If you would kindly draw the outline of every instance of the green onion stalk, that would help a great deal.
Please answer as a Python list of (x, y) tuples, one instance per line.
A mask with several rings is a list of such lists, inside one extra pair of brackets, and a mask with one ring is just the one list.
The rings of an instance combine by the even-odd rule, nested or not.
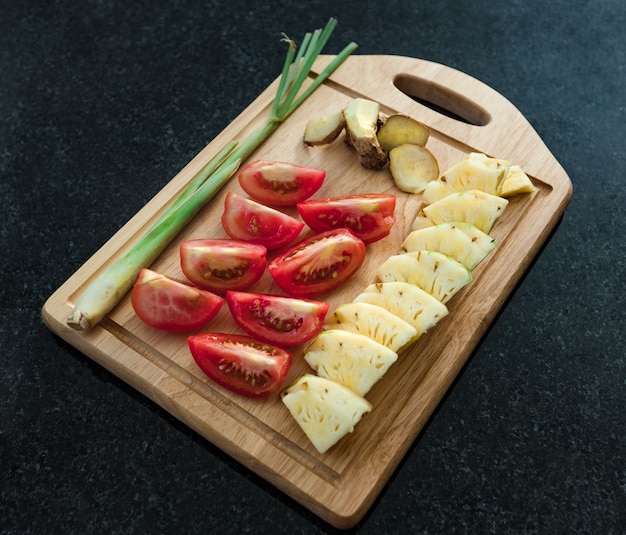
[(303, 82), (309, 77), (313, 64), (322, 51), (337, 23), (336, 19), (331, 18), (324, 28), (305, 34), (300, 47), (285, 35), (282, 39), (289, 45), (275, 97), (266, 122), (241, 143), (232, 140), (199, 172), (181, 194), (166, 210), (152, 227), (120, 258), (106, 269), (88, 285), (79, 297), (66, 324), (78, 330), (86, 330), (95, 325), (111, 311), (133, 286), (142, 268), (150, 266), (173, 239), (200, 210), (228, 181), (236, 172), (241, 163), (276, 130), (304, 100), (308, 98), (357, 47), (355, 42), (348, 44), (302, 92)]

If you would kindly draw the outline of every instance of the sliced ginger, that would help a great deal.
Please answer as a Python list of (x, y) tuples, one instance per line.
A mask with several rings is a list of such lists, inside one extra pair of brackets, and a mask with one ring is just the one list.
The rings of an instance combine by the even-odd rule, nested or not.
[(305, 144), (309, 146), (317, 146), (329, 144), (336, 140), (344, 129), (345, 125), (345, 120), (343, 112), (339, 111), (328, 115), (309, 120), (306, 126), (303, 139)]
[(395, 147), (407, 143), (425, 146), (430, 135), (430, 131), (427, 127), (411, 117), (398, 113), (388, 116), (383, 124), (379, 129), (377, 134), (378, 140), (382, 148), (388, 153)]
[(429, 150), (422, 146), (410, 143), (405, 143), (392, 148), (389, 154), (389, 162), (391, 174), (398, 188), (402, 191), (415, 194), (423, 191), (428, 183), (436, 179), (439, 174), (439, 167), (437, 159)]

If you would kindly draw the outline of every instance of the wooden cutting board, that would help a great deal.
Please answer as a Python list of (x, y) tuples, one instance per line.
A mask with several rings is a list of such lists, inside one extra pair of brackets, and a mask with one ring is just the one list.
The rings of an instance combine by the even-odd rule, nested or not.
[[(186, 337), (157, 331), (142, 324), (135, 316), (127, 296), (109, 316), (89, 332), (81, 333), (67, 327), (65, 322), (79, 293), (102, 269), (126, 251), (212, 156), (230, 140), (243, 140), (266, 116), (278, 83), (274, 82), (48, 299), (42, 310), (44, 320), (52, 331), (135, 388), (256, 473), (330, 523), (343, 529), (353, 526), (363, 517), (421, 430), (564, 211), (572, 193), (571, 180), (521, 113), (505, 98), (472, 77), (442, 65), (413, 58), (390, 56), (352, 56), (250, 157), (285, 161), (324, 168), (327, 172), (325, 184), (315, 197), (384, 191), (397, 195), (396, 223), (390, 236), (369, 246), (366, 262), (356, 276), (340, 289), (324, 297), (331, 309), (350, 300), (375, 279), (375, 268), (397, 251), (421, 205), (421, 197), (397, 191), (388, 170), (372, 171), (360, 167), (356, 155), (341, 139), (325, 147), (310, 148), (303, 145), (302, 136), (307, 119), (342, 109), (355, 96), (379, 101), (382, 113), (403, 112), (430, 126), (431, 136), (427, 146), (437, 158), (442, 172), (472, 151), (510, 160), (523, 167), (538, 189), (532, 194), (515, 196), (490, 233), (500, 244), (474, 271), (474, 280), (449, 302), (449, 315), (407, 350), (366, 396), (374, 407), (349, 434), (324, 455), (317, 453), (276, 395), (261, 401), (236, 396), (214, 384), (197, 368), (187, 348)], [(219, 223), (227, 190), (243, 194), (235, 178), (212, 200), (151, 267), (155, 270), (184, 281), (179, 265), (178, 246), (184, 238), (227, 237)], [(226, 305), (205, 331), (237, 332)], [(294, 353), (294, 362), (287, 383), (310, 371), (299, 348)], [(281, 293), (267, 274), (251, 290), (269, 293)], [(425, 101), (458, 115), (463, 121), (421, 103)], [(324, 55), (316, 63), (316, 72), (332, 58)]]

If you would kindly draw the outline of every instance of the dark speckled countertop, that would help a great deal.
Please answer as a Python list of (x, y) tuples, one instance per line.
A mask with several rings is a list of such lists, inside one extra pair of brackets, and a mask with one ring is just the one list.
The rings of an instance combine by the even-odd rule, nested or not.
[(92, 254), (278, 75), (285, 49), (277, 45), (282, 31), (296, 37), (336, 16), (340, 23), (326, 52), (333, 53), (352, 39), (360, 44), (357, 53), (406, 55), (443, 63), (474, 76), (503, 94), (525, 115), (570, 176), (575, 192), (563, 219), (502, 310), (424, 430), (355, 533), (579, 533), (618, 534), (626, 532), (626, 416), (624, 196), (626, 166), (626, 4), (622, 0), (572, 1), (463, 1), (307, 2), (184, 0), (180, 2), (55, 0), (0, 4), (0, 233), (3, 255), (1, 272), (0, 471), (0, 532), (9, 534), (88, 533), (332, 533), (334, 529), (229, 457), (49, 331), (39, 316), (44, 301)]

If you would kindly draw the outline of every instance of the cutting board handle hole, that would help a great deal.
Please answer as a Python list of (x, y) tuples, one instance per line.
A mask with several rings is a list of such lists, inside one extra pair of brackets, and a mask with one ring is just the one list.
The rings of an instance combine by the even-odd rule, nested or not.
[(440, 114), (457, 121), (476, 126), (485, 126), (490, 122), (491, 116), (485, 109), (458, 93), (431, 81), (413, 75), (399, 74), (394, 78), (393, 82), (396, 88), (409, 97), (420, 104)]

